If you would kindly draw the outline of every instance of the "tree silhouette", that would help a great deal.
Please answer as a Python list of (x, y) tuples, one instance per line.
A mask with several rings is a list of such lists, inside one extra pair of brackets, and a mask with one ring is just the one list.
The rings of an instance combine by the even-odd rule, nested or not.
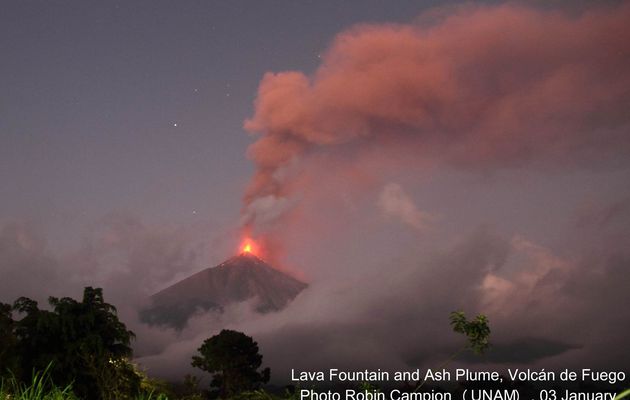
[(48, 301), (53, 308), (52, 312), (39, 309), (37, 302), (25, 297), (19, 298), (14, 304), (14, 309), (23, 314), (23, 318), (16, 322), (15, 333), (17, 337), (17, 351), (20, 356), (22, 379), (27, 380), (33, 370), (42, 371), (52, 363), (50, 375), (55, 384), (66, 385), (72, 383), (73, 391), (82, 398), (96, 399), (123, 398), (134, 395), (139, 391), (141, 379), (127, 359), (133, 354), (129, 343), (134, 336), (117, 317), (115, 307), (103, 300), (102, 288), (85, 287), (82, 302), (66, 297), (60, 299), (52, 297)]
[(241, 332), (230, 330), (222, 330), (219, 334), (205, 340), (199, 350), (200, 356), (193, 356), (192, 365), (212, 374), (213, 378), (210, 385), (219, 389), (219, 397), (226, 398), (247, 390), (252, 390), (269, 381), (270, 369), (266, 368), (259, 372), (258, 370), (262, 363), (262, 355), (260, 355), (257, 343), (250, 337)]
[(468, 340), (465, 349), (468, 348), (477, 354), (482, 354), (490, 346), (489, 337), (491, 332), (490, 330), (488, 318), (482, 314), (478, 315), (470, 321), (467, 320), (464, 311), (453, 311), (450, 316), (450, 322), (452, 327), (455, 332), (464, 334)]
[(17, 339), (14, 332), (15, 324), (12, 318), (11, 307), (9, 304), (0, 303), (0, 378), (10, 375), (10, 371), (16, 372), (17, 366), (17, 362), (16, 349)]
[[(467, 339), (466, 344), (459, 350), (454, 353), (437, 368), (435, 370), (443, 368), (463, 352), (470, 350), (479, 355), (484, 353), (490, 346), (489, 338), (491, 332), (488, 318), (482, 314), (477, 315), (474, 319), (468, 321), (464, 312), (460, 310), (451, 312), (449, 317), (451, 326), (454, 332), (464, 334)], [(416, 387), (414, 391), (419, 391), (427, 381), (424, 378)]]

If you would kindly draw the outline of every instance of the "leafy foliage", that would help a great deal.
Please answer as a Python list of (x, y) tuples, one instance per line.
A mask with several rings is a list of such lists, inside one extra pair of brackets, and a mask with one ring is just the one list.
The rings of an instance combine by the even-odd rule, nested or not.
[(16, 349), (17, 339), (14, 332), (15, 325), (12, 317), (11, 306), (0, 302), (0, 378), (9, 376), (9, 371), (16, 371), (18, 362), (17, 358)]
[(223, 398), (233, 396), (242, 392), (257, 389), (261, 383), (269, 382), (270, 369), (266, 368), (259, 372), (258, 370), (262, 363), (262, 355), (260, 355), (257, 343), (250, 337), (241, 332), (230, 330), (222, 330), (219, 334), (205, 340), (199, 350), (200, 356), (193, 356), (192, 365), (214, 375), (210, 386), (219, 389), (219, 395)]
[(467, 321), (464, 311), (455, 311), (450, 314), (450, 322), (452, 327), (455, 332), (465, 334), (468, 340), (468, 344), (467, 347), (474, 351), (477, 354), (481, 354), (490, 347), (490, 343), (489, 342), (490, 330), (488, 318), (484, 315), (477, 315), (472, 321)]
[(77, 399), (73, 393), (70, 384), (62, 389), (54, 385), (50, 379), (49, 372), (50, 364), (44, 371), (33, 373), (31, 380), (28, 384), (19, 382), (15, 377), (0, 381), (0, 400), (67, 400), (75, 400)]
[(67, 385), (72, 384), (76, 395), (98, 400), (105, 399), (124, 399), (139, 394), (141, 377), (127, 359), (132, 353), (130, 342), (134, 336), (117, 317), (115, 307), (105, 302), (103, 298), (102, 289), (85, 287), (82, 302), (66, 297), (60, 299), (51, 297), (49, 301), (53, 311), (39, 309), (36, 301), (23, 297), (16, 301), (13, 308), (25, 316), (15, 323), (16, 349), (20, 356), (22, 376), (21, 381), (28, 381), (25, 371), (44, 371), (51, 362), (50, 376), (56, 384)]
[(628, 389), (616, 395), (614, 400), (621, 400), (623, 398), (630, 396), (630, 389)]
[(200, 383), (200, 379), (196, 376), (188, 374), (184, 376), (183, 389), (181, 394), (177, 399), (184, 400), (203, 400), (204, 398), (203, 394), (199, 387)]
[[(15, 376), (5, 379), (0, 379), (0, 400), (80, 400), (72, 391), (72, 385), (68, 385), (63, 388), (55, 385), (50, 377), (51, 364), (43, 371), (33, 373), (30, 381), (26, 382), (20, 382)], [(157, 389), (153, 388), (146, 390), (146, 389), (136, 396), (131, 398), (124, 394), (122, 398), (129, 398), (135, 400), (168, 400), (169, 397), (164, 393), (160, 393)], [(91, 395), (88, 399), (94, 398)]]
[[(449, 318), (451, 326), (455, 332), (464, 334), (467, 338), (467, 344), (461, 349), (452, 354), (438, 369), (443, 368), (459, 355), (463, 352), (469, 349), (473, 350), (477, 354), (482, 354), (490, 345), (489, 340), (490, 332), (489, 321), (487, 317), (481, 314), (476, 316), (472, 321), (467, 321), (464, 311), (452, 311)], [(417, 393), (425, 384), (427, 380), (423, 379), (421, 383), (413, 390)]]

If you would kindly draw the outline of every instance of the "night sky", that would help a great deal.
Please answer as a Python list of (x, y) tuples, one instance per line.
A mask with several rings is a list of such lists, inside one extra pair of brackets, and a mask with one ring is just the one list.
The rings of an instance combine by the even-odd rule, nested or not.
[(320, 62), (320, 54), (338, 31), (358, 22), (405, 21), (433, 3), (429, 2), (401, 2), (393, 8), (387, 1), (370, 1), (357, 4), (335, 2), (219, 2), (193, 1), (184, 3), (164, 1), (130, 2), (35, 2), (3, 1), (0, 17), (2, 62), (0, 66), (1, 100), (1, 139), (2, 220), (26, 219), (46, 230), (49, 240), (66, 245), (76, 244), (77, 236), (90, 221), (116, 211), (129, 211), (146, 221), (162, 223), (195, 223), (201, 221), (226, 226), (238, 219), (242, 191), (253, 170), (244, 153), (251, 140), (242, 128), (244, 119), (251, 115), (258, 84), (265, 71), (294, 70), (313, 71)]
[[(458, 309), (489, 315), (496, 349), (484, 362), (491, 366), (535, 365), (547, 368), (611, 366), (627, 368), (630, 269), (630, 6), (623, 2), (504, 2), (371, 1), (0, 1), (0, 302), (10, 302), (23, 294), (44, 301), (49, 295), (78, 296), (85, 285), (100, 286), (138, 336), (136, 352), (139, 362), (160, 377), (182, 377), (192, 353), (219, 323), (254, 335), (279, 382), (288, 368), (360, 367), (399, 368), (433, 364), (456, 348), (457, 336), (448, 336), (448, 312)], [(242, 305), (220, 315), (201, 315), (182, 333), (145, 326), (136, 320), (136, 311), (153, 292), (236, 254), (245, 235), (253, 236), (275, 267), (309, 283), (310, 287), (282, 312), (260, 317)]]

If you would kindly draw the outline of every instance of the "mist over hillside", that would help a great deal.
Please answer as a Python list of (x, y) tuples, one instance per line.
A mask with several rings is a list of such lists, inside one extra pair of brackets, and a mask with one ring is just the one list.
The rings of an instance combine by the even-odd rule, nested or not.
[(255, 255), (248, 253), (242, 253), (214, 267), (203, 270), (151, 296), (151, 305), (140, 311), (140, 320), (151, 325), (169, 326), (178, 329), (185, 327), (188, 320), (191, 316), (211, 310), (221, 312), (225, 306), (235, 303), (254, 300), (256, 312), (263, 313), (281, 310), (308, 285), (277, 270)]

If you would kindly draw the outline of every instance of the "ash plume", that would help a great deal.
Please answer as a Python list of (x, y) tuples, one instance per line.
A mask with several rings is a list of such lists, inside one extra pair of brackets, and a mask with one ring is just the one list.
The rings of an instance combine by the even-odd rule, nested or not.
[(322, 58), (322, 63), (312, 75), (291, 71), (265, 74), (259, 86), (254, 115), (245, 122), (244, 129), (259, 136), (247, 151), (257, 167), (244, 196), (243, 226), (257, 229), (287, 217), (287, 203), (302, 191), (299, 178), (301, 164), (312, 155), (342, 153), (350, 164), (359, 148), (398, 149), (399, 153), (411, 152), (407, 159), (416, 164), (442, 165), (484, 172), (533, 164), (541, 168), (627, 164), (630, 147), (630, 53), (627, 45), (630, 41), (630, 3), (617, 6), (594, 8), (575, 15), (556, 10), (544, 10), (511, 4), (496, 6), (465, 6), (429, 13), (416, 24), (358, 25), (338, 35)]

